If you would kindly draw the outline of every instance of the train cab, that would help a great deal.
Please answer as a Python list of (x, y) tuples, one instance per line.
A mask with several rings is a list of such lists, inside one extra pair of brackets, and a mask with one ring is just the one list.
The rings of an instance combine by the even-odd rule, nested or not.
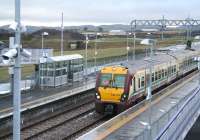
[(112, 112), (116, 110), (119, 110), (119, 106), (122, 106), (122, 103), (126, 100), (128, 99), (129, 93), (129, 82), (132, 76), (129, 73), (127, 68), (122, 66), (109, 66), (111, 67), (106, 67), (101, 70), (97, 77), (96, 88), (96, 102), (95, 107), (96, 105), (96, 111), (100, 113), (103, 112), (107, 113)]

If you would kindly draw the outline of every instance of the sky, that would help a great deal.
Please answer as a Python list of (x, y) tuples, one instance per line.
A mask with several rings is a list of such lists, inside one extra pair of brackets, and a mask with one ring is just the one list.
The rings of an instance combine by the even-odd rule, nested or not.
[[(163, 15), (167, 19), (184, 19), (190, 16), (192, 18), (196, 19), (200, 19), (200, 11), (199, 13), (200, 0), (21, 0), (21, 5), (22, 23), (26, 25), (43, 26), (60, 26), (61, 22), (61, 13), (64, 13), (64, 26), (83, 25), (88, 25), (125, 24), (129, 24), (131, 20), (136, 19), (161, 19)], [(0, 25), (11, 24), (14, 20), (14, 0), (0, 0)]]

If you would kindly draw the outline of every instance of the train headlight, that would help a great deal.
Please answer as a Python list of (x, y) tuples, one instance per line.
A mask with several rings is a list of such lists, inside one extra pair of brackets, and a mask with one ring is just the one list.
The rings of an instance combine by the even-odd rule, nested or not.
[(121, 101), (123, 102), (127, 99), (127, 95), (125, 94), (124, 93), (121, 97)]
[(99, 94), (99, 93), (94, 94), (96, 95), (96, 99), (100, 100), (101, 98)]

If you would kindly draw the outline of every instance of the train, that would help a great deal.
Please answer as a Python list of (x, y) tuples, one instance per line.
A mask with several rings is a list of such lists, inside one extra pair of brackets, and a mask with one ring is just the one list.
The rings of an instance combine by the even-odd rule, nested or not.
[[(101, 69), (97, 75), (95, 90), (96, 88), (95, 103), (95, 108), (96, 112), (101, 113), (117, 113), (117, 114), (136, 104), (140, 101), (146, 98), (147, 94), (147, 88), (150, 78), (150, 71), (149, 66), (150, 64), (147, 58), (142, 60), (132, 61), (125, 62), (119, 65), (107, 66)], [(152, 73), (151, 77), (152, 83), (152, 91), (158, 90), (161, 87), (170, 83), (180, 77), (185, 75), (190, 72), (196, 70), (198, 66), (198, 62), (193, 59), (199, 56), (200, 51), (192, 49), (193, 50), (181, 49), (171, 51), (163, 52), (158, 52), (154, 54), (151, 60), (153, 65), (152, 66)]]

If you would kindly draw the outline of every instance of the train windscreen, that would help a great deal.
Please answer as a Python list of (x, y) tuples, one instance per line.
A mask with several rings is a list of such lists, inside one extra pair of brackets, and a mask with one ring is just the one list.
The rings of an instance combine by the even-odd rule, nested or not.
[(113, 82), (113, 87), (116, 88), (124, 88), (125, 82), (125, 77), (126, 79), (125, 75), (121, 75), (116, 74), (113, 76), (113, 80), (112, 84)]
[(100, 79), (100, 85), (98, 86), (103, 87), (111, 87), (112, 75), (113, 74), (101, 74)]

